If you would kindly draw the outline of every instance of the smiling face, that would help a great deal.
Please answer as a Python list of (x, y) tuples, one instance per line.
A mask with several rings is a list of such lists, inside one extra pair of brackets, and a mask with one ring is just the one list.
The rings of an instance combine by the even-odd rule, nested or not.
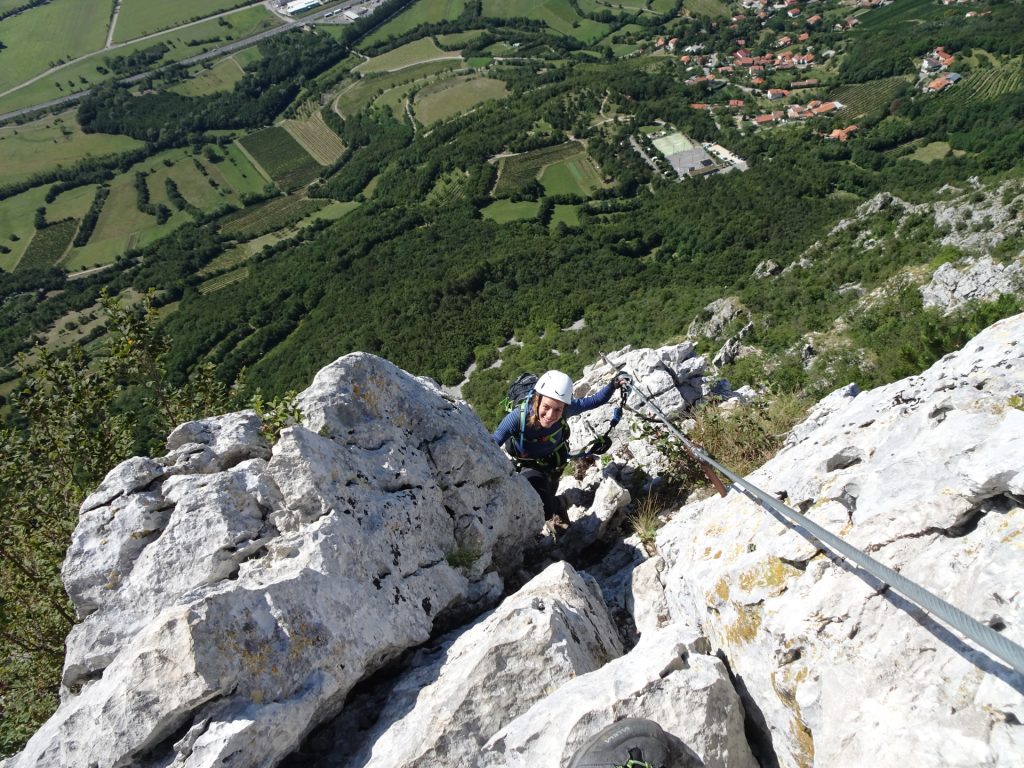
[(541, 396), (537, 413), (539, 422), (542, 427), (549, 428), (559, 421), (565, 408), (565, 404), (559, 401), (545, 396)]

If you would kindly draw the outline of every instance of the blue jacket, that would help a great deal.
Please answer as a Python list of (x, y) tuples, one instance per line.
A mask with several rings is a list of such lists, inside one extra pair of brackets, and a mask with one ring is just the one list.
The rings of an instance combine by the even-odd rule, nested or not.
[[(609, 402), (615, 389), (614, 383), (610, 383), (596, 393), (585, 398), (575, 399), (565, 407), (562, 418), (551, 427), (545, 428), (538, 425), (533, 427), (527, 425), (522, 441), (523, 453), (522, 458), (535, 459), (543, 459), (551, 455), (564, 441), (562, 434), (563, 424), (566, 419)], [(494, 441), (500, 446), (512, 437), (514, 445), (513, 454), (517, 453), (520, 440), (521, 406), (517, 406), (505, 416), (493, 434)], [(532, 412), (532, 395), (527, 405), (526, 421), (528, 422)]]

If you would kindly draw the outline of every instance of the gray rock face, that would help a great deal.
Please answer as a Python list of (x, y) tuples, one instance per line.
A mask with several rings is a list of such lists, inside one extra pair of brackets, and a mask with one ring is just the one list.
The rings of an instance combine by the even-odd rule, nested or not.
[[(395, 684), (375, 727), (367, 734), (363, 746), (337, 766), (381, 765), (397, 768), (439, 766), (474, 768), (479, 762), (480, 749), (489, 737), (555, 689), (578, 676), (593, 672), (624, 651), (599, 594), (565, 562), (549, 566), (487, 617), (444, 642)], [(350, 739), (356, 730), (344, 721), (337, 730), (342, 739)]]
[[(157, 460), (133, 459), (115, 468), (84, 505), (64, 571), (68, 590), (81, 620), (68, 640), (64, 703), (9, 766), (272, 766), (291, 751), (312, 726), (336, 714), (352, 685), (390, 659), (427, 639), (436, 620), (452, 607), (494, 601), (502, 586), (498, 574), (517, 568), (523, 545), (543, 523), (533, 490), (512, 470), (470, 408), (447, 399), (433, 384), (413, 378), (380, 358), (354, 353), (323, 369), (299, 399), (305, 425), (285, 429), (271, 454), (253, 414), (236, 414), (182, 426), (169, 438), (169, 455)], [(452, 554), (474, 562), (462, 571), (448, 564)]]
[(701, 317), (696, 318), (690, 325), (687, 331), (687, 336), (691, 338), (717, 338), (729, 324), (738, 317), (748, 317), (749, 313), (737, 297), (726, 297), (714, 301), (707, 305), (703, 311)]
[[(714, 498), (684, 507), (658, 534), (658, 547), (668, 567), (663, 577), (673, 619), (697, 626), (728, 659), (732, 672), (742, 679), (781, 766), (1011, 766), (1024, 760), (1024, 680), (906, 600), (774, 518), (737, 491), (722, 499)], [(922, 374), (863, 394), (849, 387), (826, 398), (792, 434), (785, 450), (748, 479), (866, 552), (1018, 643), (1024, 642), (1024, 601), (1017, 587), (1024, 578), (1024, 555), (1019, 534), (1024, 525), (1024, 413), (1016, 399), (1024, 390), (1024, 315), (1000, 322)]]
[(1006, 265), (993, 262), (990, 256), (984, 256), (978, 259), (970, 261), (966, 268), (960, 269), (949, 263), (941, 265), (934, 273), (930, 282), (920, 288), (924, 307), (937, 307), (950, 314), (972, 300), (985, 301), (994, 301), (1004, 294), (1021, 294), (1024, 290), (1024, 263), (1017, 261)]
[(645, 633), (637, 646), (628, 654), (605, 665), (599, 670), (570, 680), (493, 736), (481, 750), (478, 764), (483, 768), (557, 768), (565, 765), (588, 739), (608, 724), (626, 717), (641, 717), (655, 720), (666, 732), (682, 742), (696, 764), (712, 768), (728, 766), (732, 768), (752, 768), (756, 765), (744, 735), (742, 707), (721, 660), (692, 650), (703, 640), (676, 623), (663, 629)]

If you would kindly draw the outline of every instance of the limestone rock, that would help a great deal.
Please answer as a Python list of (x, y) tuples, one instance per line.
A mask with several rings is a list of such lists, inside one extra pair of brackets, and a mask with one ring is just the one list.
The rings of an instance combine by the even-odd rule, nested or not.
[(749, 317), (749, 313), (737, 297), (726, 297), (712, 302), (705, 307), (700, 316), (692, 321), (687, 331), (687, 336), (693, 338), (703, 337), (708, 338), (718, 337), (726, 327), (738, 317)]
[(771, 259), (759, 262), (751, 276), (755, 279), (764, 279), (770, 277), (776, 276), (781, 273), (783, 269), (781, 265)]
[(694, 652), (687, 646), (698, 640), (678, 624), (645, 634), (633, 651), (595, 671), (567, 682), (490, 738), (479, 755), (480, 768), (559, 768), (567, 764), (579, 747), (605, 726), (624, 717), (642, 717), (656, 721), (706, 767), (754, 768), (756, 764), (743, 733), (743, 710), (723, 663), (717, 658)]
[[(356, 730), (343, 715), (337, 726), (337, 737), (344, 743), (329, 750), (335, 756), (332, 765), (357, 767), (372, 765), (406, 768), (437, 766), (475, 768), (479, 763), (479, 751), (488, 738), (558, 687), (577, 677), (595, 671), (624, 651), (599, 594), (570, 566), (562, 561), (548, 567), (483, 620), (445, 640), (413, 662), (412, 669), (393, 685), (378, 721), (356, 749), (351, 742)], [(338, 756), (344, 752), (351, 753), (342, 761)]]
[[(352, 354), (323, 369), (298, 400), (305, 424), (285, 429), (270, 455), (251, 412), (181, 426), (169, 439), (169, 455), (158, 460), (132, 459), (114, 469), (84, 504), (65, 569), (68, 590), (81, 620), (69, 637), (63, 704), (8, 766), (273, 766), (316, 724), (335, 715), (353, 685), (389, 660), (428, 639), (436, 623), (476, 602), (492, 601), (501, 588), (500, 574), (517, 569), (523, 548), (543, 522), (539, 503), (526, 482), (516, 475), (469, 407), (446, 398), (437, 388), (372, 355)], [(473, 562), (462, 570), (446, 561), (453, 554)]]
[[(980, 766), (1017, 765), (1024, 754), (1024, 678), (841, 558), (822, 553), (819, 545), (735, 492), (683, 507), (659, 533), (656, 543), (668, 566), (663, 578), (673, 618), (697, 623), (743, 683), (781, 766)], [(1024, 554), (1017, 536), (1024, 525), (1024, 475), (1019, 458), (1024, 452), (1024, 412), (1013, 404), (1024, 388), (1024, 315), (1001, 321), (918, 376), (863, 393), (849, 387), (826, 398), (793, 433), (782, 452), (748, 479), (857, 547), (1019, 643), (1024, 642), (1024, 599), (1016, 587), (1024, 578)]]
[(1018, 295), (1024, 291), (1024, 262), (1016, 261), (1007, 265), (996, 263), (987, 255), (972, 261), (962, 270), (949, 263), (943, 264), (935, 271), (930, 282), (920, 288), (924, 307), (938, 307), (946, 314), (952, 313), (970, 301), (994, 301), (1004, 294)]

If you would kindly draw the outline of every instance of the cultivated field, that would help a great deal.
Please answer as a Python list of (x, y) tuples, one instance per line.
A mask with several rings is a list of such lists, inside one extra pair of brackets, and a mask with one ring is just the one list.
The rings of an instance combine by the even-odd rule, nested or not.
[(540, 171), (547, 166), (585, 152), (580, 142), (567, 142), (567, 143), (501, 159), (499, 175), (494, 191), (495, 197), (507, 197), (526, 186), (537, 177)]
[(436, 38), (439, 44), (446, 47), (463, 47), (475, 41), (484, 34), (485, 30), (467, 30), (467, 31), (442, 35), (437, 35)]
[(454, 169), (444, 174), (438, 178), (431, 192), (427, 195), (425, 200), (428, 204), (445, 205), (464, 198), (466, 184), (468, 180), (467, 174), (463, 170)]
[(35, 232), (34, 236), (16, 268), (21, 269), (52, 266), (58, 262), (71, 244), (79, 225), (79, 221), (75, 219), (68, 219), (50, 225)]
[(427, 61), (447, 58), (461, 60), (460, 53), (453, 51), (445, 51), (437, 47), (431, 38), (421, 38), (417, 40), (370, 59), (354, 68), (354, 71), (364, 74), (391, 72), (412, 66)]
[(874, 9), (858, 16), (860, 23), (858, 28), (861, 34), (866, 30), (878, 29), (884, 27), (893, 27), (910, 22), (916, 23), (943, 16), (947, 11), (942, 5), (931, 0), (901, 0), (900, 2)]
[(889, 103), (900, 89), (911, 81), (911, 77), (903, 76), (896, 76), (859, 84), (842, 85), (828, 95), (828, 99), (840, 102), (845, 106), (840, 110), (835, 114), (844, 119), (852, 119), (879, 111)]
[(172, 86), (169, 90), (188, 96), (203, 96), (213, 93), (230, 91), (233, 87), (244, 75), (244, 71), (232, 55), (221, 59), (208, 68), (200, 67), (194, 76), (183, 82)]
[(516, 220), (523, 220), (535, 218), (539, 209), (539, 203), (530, 201), (518, 202), (512, 202), (508, 200), (499, 200), (481, 210), (482, 216), (500, 223), (504, 223)]
[(594, 162), (587, 154), (582, 152), (575, 156), (550, 165), (545, 168), (540, 177), (541, 183), (549, 195), (572, 194), (586, 196), (602, 186), (602, 181), (599, 171)]
[(34, 7), (18, 15), (4, 19), (0, 27), (0, 38), (6, 47), (0, 54), (0, 94), (62, 61), (70, 60), (102, 48), (105, 42), (111, 4), (102, 2), (71, 2), (67, 0), (59, 0), (45, 5)]
[(315, 200), (290, 196), (281, 196), (227, 215), (220, 220), (220, 232), (226, 236), (240, 240), (249, 240), (264, 234), (290, 226), (317, 212), (328, 203), (323, 200)]
[(552, 228), (562, 222), (568, 226), (578, 226), (580, 221), (578, 206), (572, 205), (560, 205), (555, 205), (550, 224)]
[(387, 91), (393, 88), (437, 75), (460, 66), (462, 59), (451, 59), (420, 64), (394, 72), (365, 77), (339, 91), (334, 107), (344, 117), (357, 113), (371, 104), (378, 96), (378, 90)]
[(423, 125), (430, 125), (466, 111), (485, 101), (502, 98), (508, 95), (507, 85), (502, 81), (483, 77), (463, 76), (448, 79), (425, 87), (416, 94), (414, 105), (415, 116)]
[(1012, 92), (1024, 90), (1024, 60), (1018, 58), (1012, 62), (988, 69), (977, 69), (965, 76), (962, 81), (956, 84), (949, 90), (940, 94), (941, 98), (956, 102), (972, 103), (992, 100)]
[(613, 0), (578, 0), (579, 7), (583, 12), (590, 13), (599, 13), (608, 12), (614, 15), (625, 15), (634, 16), (638, 9), (638, 3), (640, 8), (646, 7), (646, 0), (625, 0), (625, 2), (620, 3)]
[(47, 204), (44, 199), (49, 186), (38, 187), (7, 199), (0, 201), (0, 243), (9, 253), (0, 252), (0, 268), (11, 271), (24, 254), (35, 234), (34, 221), (36, 208), (46, 207), (46, 220), (53, 222), (70, 217), (80, 219), (88, 209), (95, 191), (95, 184), (66, 192), (57, 197), (53, 203)]
[(321, 114), (317, 111), (305, 120), (283, 120), (282, 125), (321, 166), (328, 166), (335, 162), (344, 151), (345, 147), (339, 136), (327, 126)]
[(115, 42), (126, 42), (151, 33), (169, 29), (194, 20), (211, 16), (222, 11), (253, 4), (254, 0), (177, 0), (170, 2), (163, 0), (122, 0), (120, 12), (118, 16), (113, 38)]
[(373, 45), (394, 36), (403, 34), (422, 24), (455, 19), (461, 14), (465, 7), (466, 0), (419, 0), (396, 17), (385, 24), (363, 41), (363, 45)]
[(237, 269), (210, 279), (202, 283), (198, 287), (198, 292), (202, 295), (206, 295), (213, 292), (245, 279), (249, 276), (249, 268), (244, 266)]
[(948, 142), (941, 141), (939, 142), (932, 142), (918, 148), (913, 152), (905, 156), (910, 159), (925, 163), (929, 163), (944, 159), (950, 155), (961, 157), (967, 154), (962, 150), (953, 150)]
[[(695, 15), (702, 15), (712, 18), (728, 18), (730, 14), (729, 6), (721, 0), (684, 0), (683, 7)], [(655, 0), (651, 7), (660, 12), (664, 12), (670, 9), (664, 7), (667, 2), (659, 2)], [(671, 6), (671, 0), (668, 0), (668, 5)]]
[(609, 33), (609, 26), (579, 16), (573, 8), (569, 0), (483, 0), (482, 6), (484, 15), (488, 17), (501, 18), (526, 17), (543, 21), (554, 30), (575, 38), (585, 43), (590, 43), (600, 39)]
[[(208, 43), (192, 44), (196, 41), (219, 36), (226, 43), (281, 24), (279, 20), (260, 4), (240, 11), (227, 18), (230, 27), (219, 26), (214, 19), (177, 31), (166, 32), (143, 41), (91, 54), (86, 58), (36, 82), (0, 97), (0, 113), (32, 105), (82, 90), (111, 79), (115, 76), (106, 66), (105, 60), (114, 56), (126, 56), (136, 51), (163, 43), (170, 47), (160, 63), (168, 63), (181, 60), (210, 49), (218, 44)], [(0, 56), (6, 56), (6, 49)], [(102, 40), (97, 47), (102, 48)]]
[(239, 140), (239, 142), (260, 167), (286, 192), (305, 185), (316, 178), (322, 168), (298, 142), (283, 128), (275, 126), (258, 131)]
[(88, 155), (97, 156), (122, 152), (139, 146), (143, 143), (127, 137), (104, 134), (85, 134), (77, 124), (74, 111), (68, 111), (56, 116), (48, 116), (34, 122), (21, 125), (11, 125), (0, 128), (0, 186), (27, 178), (34, 174), (54, 167), (59, 164), (70, 165)]

